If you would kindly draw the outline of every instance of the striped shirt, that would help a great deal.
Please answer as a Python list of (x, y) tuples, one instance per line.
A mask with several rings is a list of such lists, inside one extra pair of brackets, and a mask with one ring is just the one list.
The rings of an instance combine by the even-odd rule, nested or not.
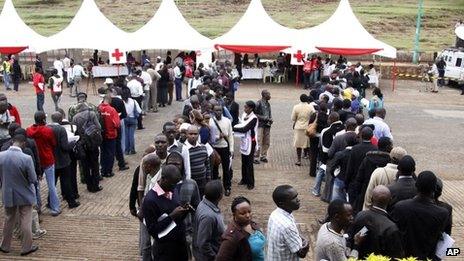
[(198, 182), (198, 180), (207, 179), (205, 178), (210, 177), (210, 167), (208, 153), (206, 147), (197, 142), (197, 145), (192, 145), (187, 141), (185, 145), (189, 152), (190, 168), (191, 178)]
[(298, 261), (299, 259), (297, 253), (302, 247), (302, 240), (299, 234), (294, 217), (293, 215), (280, 208), (276, 208), (271, 214), (269, 218), (267, 231), (268, 235), (268, 247), (266, 260), (273, 261), (285, 260), (286, 261)]

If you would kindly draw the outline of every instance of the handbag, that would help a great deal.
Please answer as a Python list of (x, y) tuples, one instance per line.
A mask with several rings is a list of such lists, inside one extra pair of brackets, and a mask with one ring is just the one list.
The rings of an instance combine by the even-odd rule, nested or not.
[(314, 121), (308, 125), (308, 126), (305, 131), (306, 136), (312, 138), (316, 137), (317, 133), (317, 121), (318, 115), (316, 115), (316, 117)]

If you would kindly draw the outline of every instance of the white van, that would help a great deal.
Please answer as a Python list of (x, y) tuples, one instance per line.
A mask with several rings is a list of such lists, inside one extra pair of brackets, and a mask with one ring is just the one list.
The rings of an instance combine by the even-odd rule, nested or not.
[(449, 81), (458, 82), (461, 74), (462, 73), (464, 72), (464, 49), (462, 48), (448, 48), (444, 50), (439, 54), (438, 58), (443, 58), (446, 63), (445, 73), (445, 77), (449, 79)]

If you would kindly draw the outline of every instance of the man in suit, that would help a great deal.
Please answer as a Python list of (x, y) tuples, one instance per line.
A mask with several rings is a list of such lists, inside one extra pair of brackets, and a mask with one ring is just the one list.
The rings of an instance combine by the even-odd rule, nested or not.
[(368, 228), (366, 239), (358, 246), (359, 257), (365, 257), (372, 253), (379, 254), (390, 257), (395, 258), (403, 257), (403, 251), (400, 232), (394, 222), (390, 220), (386, 209), (391, 199), (391, 194), (388, 188), (384, 185), (380, 185), (375, 187), (372, 193), (372, 207), (369, 209), (358, 213), (350, 230), (349, 233), (352, 237), (364, 227)]
[(391, 214), (392, 219), (397, 225), (400, 230), (403, 234), (402, 239), (405, 252), (405, 256), (414, 256), (421, 260), (441, 260), (435, 256), (437, 243), (440, 239), (442, 234), (445, 230), (449, 214), (447, 210), (437, 205), (434, 198), (434, 194), (437, 186), (437, 178), (433, 172), (429, 171), (424, 171), (419, 174), (415, 185), (419, 194), (411, 199), (403, 200), (395, 205)]
[(345, 184), (349, 189), (349, 197), (350, 203), (354, 203), (357, 195), (353, 191), (353, 185), (351, 184), (354, 180), (361, 164), (363, 161), (366, 155), (369, 151), (376, 151), (377, 147), (370, 142), (373, 136), (373, 131), (370, 127), (366, 126), (360, 130), (362, 142), (354, 146), (353, 146), (350, 157), (347, 167), (345, 180)]
[(74, 142), (69, 144), (66, 129), (60, 125), (63, 119), (63, 115), (59, 112), (54, 112), (51, 117), (53, 122), (48, 125), (53, 131), (57, 145), (54, 149), (55, 163), (55, 186), (59, 178), (61, 186), (61, 194), (63, 198), (67, 201), (69, 208), (77, 208), (80, 204), (75, 198), (72, 187), (71, 174), (71, 168), (70, 170), (71, 160), (70, 154), (74, 145)]
[(398, 202), (402, 200), (413, 198), (417, 193), (415, 182), (415, 178), (414, 174), (415, 168), (415, 161), (411, 156), (407, 155), (400, 160), (398, 164), (398, 168), (397, 179), (395, 183), (388, 187), (390, 190), (392, 195), (392, 199), (390, 203), (389, 210)]
[(34, 184), (38, 182), (32, 158), (22, 152), (22, 148), (24, 148), (26, 143), (26, 137), (23, 135), (16, 135), (13, 139), (13, 145), (6, 151), (0, 152), (0, 179), (3, 195), (3, 202), (5, 209), (5, 220), (3, 230), (3, 236), (0, 248), (0, 252), (7, 253), (10, 251), (11, 241), (17, 213), (19, 213), (20, 224), (23, 237), (21, 255), (27, 255), (38, 250), (38, 246), (32, 245), (32, 205), (36, 204), (36, 198)]

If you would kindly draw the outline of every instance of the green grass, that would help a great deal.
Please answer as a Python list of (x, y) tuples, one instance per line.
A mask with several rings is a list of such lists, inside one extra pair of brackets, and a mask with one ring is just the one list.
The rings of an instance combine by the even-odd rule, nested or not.
[[(396, 47), (400, 50), (412, 51), (413, 47), (418, 0), (351, 0), (352, 7), (358, 18), (368, 31), (379, 39)], [(191, 25), (201, 33), (212, 38), (219, 36), (227, 31), (241, 18), (250, 0), (239, 0), (240, 4), (232, 4), (233, 0), (179, 0), (179, 8)], [(464, 16), (464, 0), (425, 0), (423, 24), (420, 42), (422, 51), (437, 51), (445, 47), (453, 45), (455, 40), (454, 27), (455, 22)], [(24, 21), (39, 33), (47, 36), (53, 34), (66, 27), (80, 6), (81, 0), (12, 0)], [(319, 24), (328, 18), (334, 11), (338, 4), (338, 0), (262, 0), (263, 4), (268, 12), (276, 22), (289, 27), (300, 29)], [(122, 29), (131, 32), (135, 31), (150, 19), (162, 0), (96, 0), (97, 4), (105, 15), (118, 26)], [(0, 0), (2, 6), (4, 0)]]

